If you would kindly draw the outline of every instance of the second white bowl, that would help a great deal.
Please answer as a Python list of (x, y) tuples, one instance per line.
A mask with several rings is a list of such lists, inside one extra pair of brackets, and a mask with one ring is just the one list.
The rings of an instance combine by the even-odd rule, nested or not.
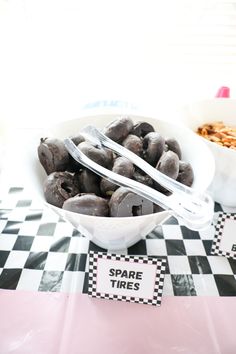
[(206, 139), (201, 137), (196, 134), (197, 128), (205, 123), (211, 123), (217, 121), (223, 121), (227, 126), (236, 127), (236, 99), (220, 98), (215, 98), (213, 99), (203, 100), (190, 104), (184, 108), (180, 115), (180, 119), (184, 124), (187, 127), (193, 132), (194, 132), (198, 139), (203, 141), (209, 148), (212, 152), (215, 159), (215, 175), (209, 188), (209, 192), (215, 201), (223, 205), (230, 207), (236, 207), (236, 150), (230, 149), (219, 145)]

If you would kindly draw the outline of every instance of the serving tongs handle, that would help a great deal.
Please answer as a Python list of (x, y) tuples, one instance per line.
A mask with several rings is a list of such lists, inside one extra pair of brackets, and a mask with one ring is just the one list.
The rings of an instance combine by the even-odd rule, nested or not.
[(189, 187), (173, 179), (162, 173), (148, 163), (143, 159), (129, 150), (125, 148), (121, 145), (115, 142), (106, 136), (99, 130), (95, 126), (89, 125), (82, 130), (82, 135), (88, 140), (94, 144), (101, 147), (103, 146), (108, 148), (120, 155), (125, 157), (131, 161), (135, 165), (141, 169), (154, 180), (173, 193), (178, 193), (186, 199), (190, 194), (191, 202), (202, 203), (202, 198), (205, 199), (205, 195), (200, 194), (192, 188)]
[(212, 216), (213, 214), (214, 205), (210, 196), (205, 193), (200, 193), (192, 188), (185, 185), (177, 181), (162, 173), (148, 163), (143, 159), (129, 150), (125, 148), (121, 145), (115, 142), (106, 136), (99, 130), (95, 126), (89, 125), (83, 129), (82, 134), (89, 140), (96, 145), (106, 147), (112, 150), (118, 154), (125, 157), (131, 161), (135, 165), (141, 169), (154, 180), (174, 194), (174, 197), (178, 199), (181, 204), (193, 211), (197, 208), (207, 208), (212, 207)]
[(205, 196), (204, 204), (191, 209), (181, 204), (173, 195), (167, 196), (154, 189), (136, 181), (113, 172), (96, 163), (85, 155), (73, 142), (70, 138), (66, 138), (64, 141), (65, 146), (70, 154), (75, 160), (102, 177), (106, 178), (112, 182), (129, 189), (133, 192), (138, 194), (150, 200), (154, 203), (159, 205), (163, 208), (169, 210), (172, 215), (181, 220), (182, 223), (192, 230), (199, 230), (210, 225), (213, 217), (213, 207), (211, 197)]

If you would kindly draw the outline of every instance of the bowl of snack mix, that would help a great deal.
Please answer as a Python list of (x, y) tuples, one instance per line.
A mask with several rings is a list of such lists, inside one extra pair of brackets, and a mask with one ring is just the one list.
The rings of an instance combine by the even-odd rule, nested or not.
[(66, 149), (64, 143), (65, 138), (70, 137), (76, 146), (87, 156), (98, 164), (122, 176), (129, 178), (171, 197), (169, 191), (153, 181), (150, 177), (125, 158), (116, 154), (107, 148), (94, 146), (81, 135), (82, 129), (89, 125), (95, 126), (111, 139), (143, 159), (156, 169), (173, 179), (200, 192), (205, 192), (212, 180), (214, 173), (214, 159), (208, 147), (194, 134), (186, 128), (169, 122), (146, 116), (133, 114), (126, 116), (115, 113), (90, 115), (87, 111), (87, 114), (78, 118), (59, 123), (42, 131), (34, 143), (33, 150), (29, 153), (26, 174), (35, 194), (62, 218), (70, 223), (85, 236), (99, 246), (109, 250), (120, 250), (129, 247), (147, 235), (172, 215), (171, 210), (165, 210), (157, 204), (134, 193), (123, 186), (119, 186), (89, 170), (73, 159)]
[(236, 100), (229, 98), (214, 98), (212, 99), (202, 100), (188, 105), (181, 112), (181, 122), (192, 131), (209, 147), (215, 159), (215, 174), (212, 182), (209, 188), (209, 192), (215, 201), (225, 206), (232, 207), (236, 207), (236, 134)]

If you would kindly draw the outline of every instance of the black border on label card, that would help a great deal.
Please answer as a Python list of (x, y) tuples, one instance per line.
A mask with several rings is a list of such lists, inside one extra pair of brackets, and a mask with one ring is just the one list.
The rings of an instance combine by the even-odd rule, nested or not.
[[(166, 267), (166, 258), (156, 258), (149, 256), (118, 255), (114, 254), (106, 254), (108, 253), (90, 251), (89, 256), (89, 266), (88, 289), (88, 296), (92, 297), (113, 300), (130, 302), (143, 304), (147, 304), (155, 306), (161, 306), (162, 295), (164, 284), (164, 279)], [(138, 263), (155, 265), (157, 266), (153, 296), (153, 299), (145, 299), (137, 297), (132, 297), (128, 296), (111, 294), (107, 293), (98, 293), (96, 289), (97, 269), (97, 260), (100, 258), (118, 261), (122, 261)]]
[[(224, 256), (228, 258), (231, 258), (236, 259), (236, 251), (231, 250), (230, 252), (228, 251), (223, 250), (220, 248), (220, 244), (222, 239), (225, 223), (227, 219), (231, 219), (236, 221), (236, 213), (230, 213), (220, 212), (218, 218), (215, 228), (215, 235), (213, 241), (211, 250), (211, 254), (216, 255)], [(235, 240), (235, 244), (232, 245), (232, 250), (236, 246), (236, 242)]]

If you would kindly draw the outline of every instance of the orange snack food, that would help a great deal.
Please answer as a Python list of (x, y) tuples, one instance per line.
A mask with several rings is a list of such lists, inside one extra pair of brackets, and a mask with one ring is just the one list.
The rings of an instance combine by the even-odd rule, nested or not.
[(204, 124), (197, 129), (197, 134), (198, 134), (203, 137), (210, 141), (214, 142), (222, 146), (232, 149), (236, 150), (236, 128), (228, 126), (227, 126), (221, 121), (215, 121), (217, 122), (208, 123)]

